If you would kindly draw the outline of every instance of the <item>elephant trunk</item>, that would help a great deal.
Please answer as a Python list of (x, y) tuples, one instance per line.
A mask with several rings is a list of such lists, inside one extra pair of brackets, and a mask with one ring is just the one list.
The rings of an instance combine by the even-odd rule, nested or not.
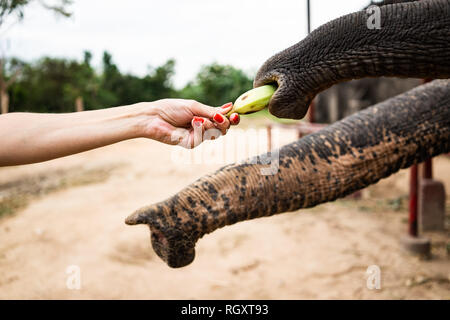
[(171, 267), (183, 267), (194, 260), (196, 240), (222, 226), (233, 224), (237, 222), (313, 206), (342, 197), (367, 186), (403, 168), (450, 150), (450, 80), (436, 80), (430, 83), (376, 105), (279, 149), (279, 169), (272, 175), (263, 175), (261, 170), (268, 165), (257, 163), (252, 158), (243, 163), (226, 166), (212, 174), (201, 178), (172, 197), (165, 201), (140, 209), (126, 219), (126, 224), (148, 224), (151, 231), (151, 242), (156, 253)]
[[(303, 40), (268, 59), (258, 72), (254, 82), (255, 87), (270, 83), (276, 83), (278, 87), (269, 104), (269, 111), (277, 117), (298, 119), (303, 118), (312, 99), (321, 91), (339, 82), (368, 77), (378, 77), (382, 76), (420, 78), (450, 78), (450, 0), (423, 0), (409, 3), (401, 3), (383, 6), (372, 12), (359, 11), (334, 20), (318, 28)], [(378, 21), (380, 26), (370, 23)]]

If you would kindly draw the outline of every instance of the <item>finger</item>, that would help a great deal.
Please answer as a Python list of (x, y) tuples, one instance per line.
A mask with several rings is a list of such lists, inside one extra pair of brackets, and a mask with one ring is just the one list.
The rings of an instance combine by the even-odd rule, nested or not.
[(239, 114), (237, 113), (232, 113), (229, 118), (231, 125), (235, 125), (239, 124), (240, 120)]
[(205, 127), (205, 131), (208, 131), (210, 129), (214, 129), (216, 127), (212, 121), (208, 119), (205, 118), (203, 124), (204, 129)]
[[(229, 112), (232, 108), (233, 107), (233, 103), (232, 102), (228, 102), (230, 103), (227, 103), (221, 106), (218, 111), (219, 112), (223, 114), (225, 114)], [(217, 112), (217, 107), (216, 110)]]
[(202, 104), (202, 103), (196, 101), (195, 100), (191, 106), (191, 109), (192, 113), (196, 116), (207, 118), (212, 118), (215, 112), (216, 112), (216, 108)]
[(205, 121), (205, 119), (198, 117), (194, 117), (192, 120), (193, 134), (191, 142), (192, 142), (191, 147), (193, 148), (201, 144), (203, 140), (203, 134), (205, 129), (203, 125)]
[(217, 128), (221, 131), (223, 135), (225, 135), (230, 125), (230, 122), (227, 117), (223, 115), (219, 112), (218, 112), (214, 114), (213, 119), (214, 123), (216, 124), (216, 128)]
[(215, 123), (208, 119), (201, 118), (204, 119), (203, 126), (203, 141), (208, 140), (214, 140), (219, 138), (222, 134), (222, 132), (218, 129), (216, 127)]
[[(214, 115), (218, 110), (218, 108), (205, 105), (199, 102), (195, 101), (194, 101), (191, 107), (191, 110), (194, 114), (196, 116), (212, 119)], [(230, 111), (232, 107), (232, 103), (230, 102), (231, 103), (224, 104), (219, 110), (222, 114), (224, 114)]]

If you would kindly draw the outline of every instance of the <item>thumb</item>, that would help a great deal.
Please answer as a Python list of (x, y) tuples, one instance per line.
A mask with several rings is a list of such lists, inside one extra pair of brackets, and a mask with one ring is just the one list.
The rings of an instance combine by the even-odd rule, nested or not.
[(219, 112), (223, 114), (224, 114), (230, 111), (232, 107), (232, 103), (231, 102), (223, 105), (223, 106), (219, 108), (206, 105), (199, 102), (195, 101), (193, 105), (191, 106), (191, 110), (194, 114), (196, 116), (212, 119), (215, 113)]

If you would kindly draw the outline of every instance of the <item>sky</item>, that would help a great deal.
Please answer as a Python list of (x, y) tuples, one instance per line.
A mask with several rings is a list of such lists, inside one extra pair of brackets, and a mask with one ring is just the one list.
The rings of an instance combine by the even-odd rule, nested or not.
[[(121, 71), (141, 76), (146, 74), (151, 66), (156, 67), (171, 58), (176, 60), (175, 86), (179, 88), (194, 78), (201, 66), (214, 62), (236, 66), (253, 75), (261, 64), (272, 55), (298, 42), (307, 35), (306, 0), (228, 0), (224, 1), (210, 0), (75, 0), (69, 10), (74, 14), (69, 18), (58, 17), (36, 4), (32, 4), (25, 9), (25, 16), (23, 22), (17, 23), (10, 19), (0, 27), (0, 44), (4, 55), (15, 56), (30, 61), (46, 56), (82, 59), (84, 49), (93, 52), (93, 65), (99, 68), (103, 51), (108, 50)], [(311, 30), (337, 17), (362, 9), (370, 0), (311, 0)]]

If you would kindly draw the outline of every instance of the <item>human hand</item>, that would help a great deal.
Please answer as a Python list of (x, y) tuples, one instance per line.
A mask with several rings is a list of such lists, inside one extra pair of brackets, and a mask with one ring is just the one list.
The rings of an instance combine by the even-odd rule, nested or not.
[(144, 136), (168, 144), (175, 145), (179, 145), (186, 148), (192, 148), (197, 146), (205, 140), (212, 140), (216, 139), (221, 135), (225, 135), (230, 125), (237, 125), (240, 120), (238, 113), (231, 114), (229, 119), (224, 115), (232, 109), (232, 103), (228, 103), (219, 108), (208, 106), (193, 100), (175, 99), (163, 99), (145, 104), (145, 107), (149, 109), (149, 113), (152, 114), (151, 120), (145, 125)]

